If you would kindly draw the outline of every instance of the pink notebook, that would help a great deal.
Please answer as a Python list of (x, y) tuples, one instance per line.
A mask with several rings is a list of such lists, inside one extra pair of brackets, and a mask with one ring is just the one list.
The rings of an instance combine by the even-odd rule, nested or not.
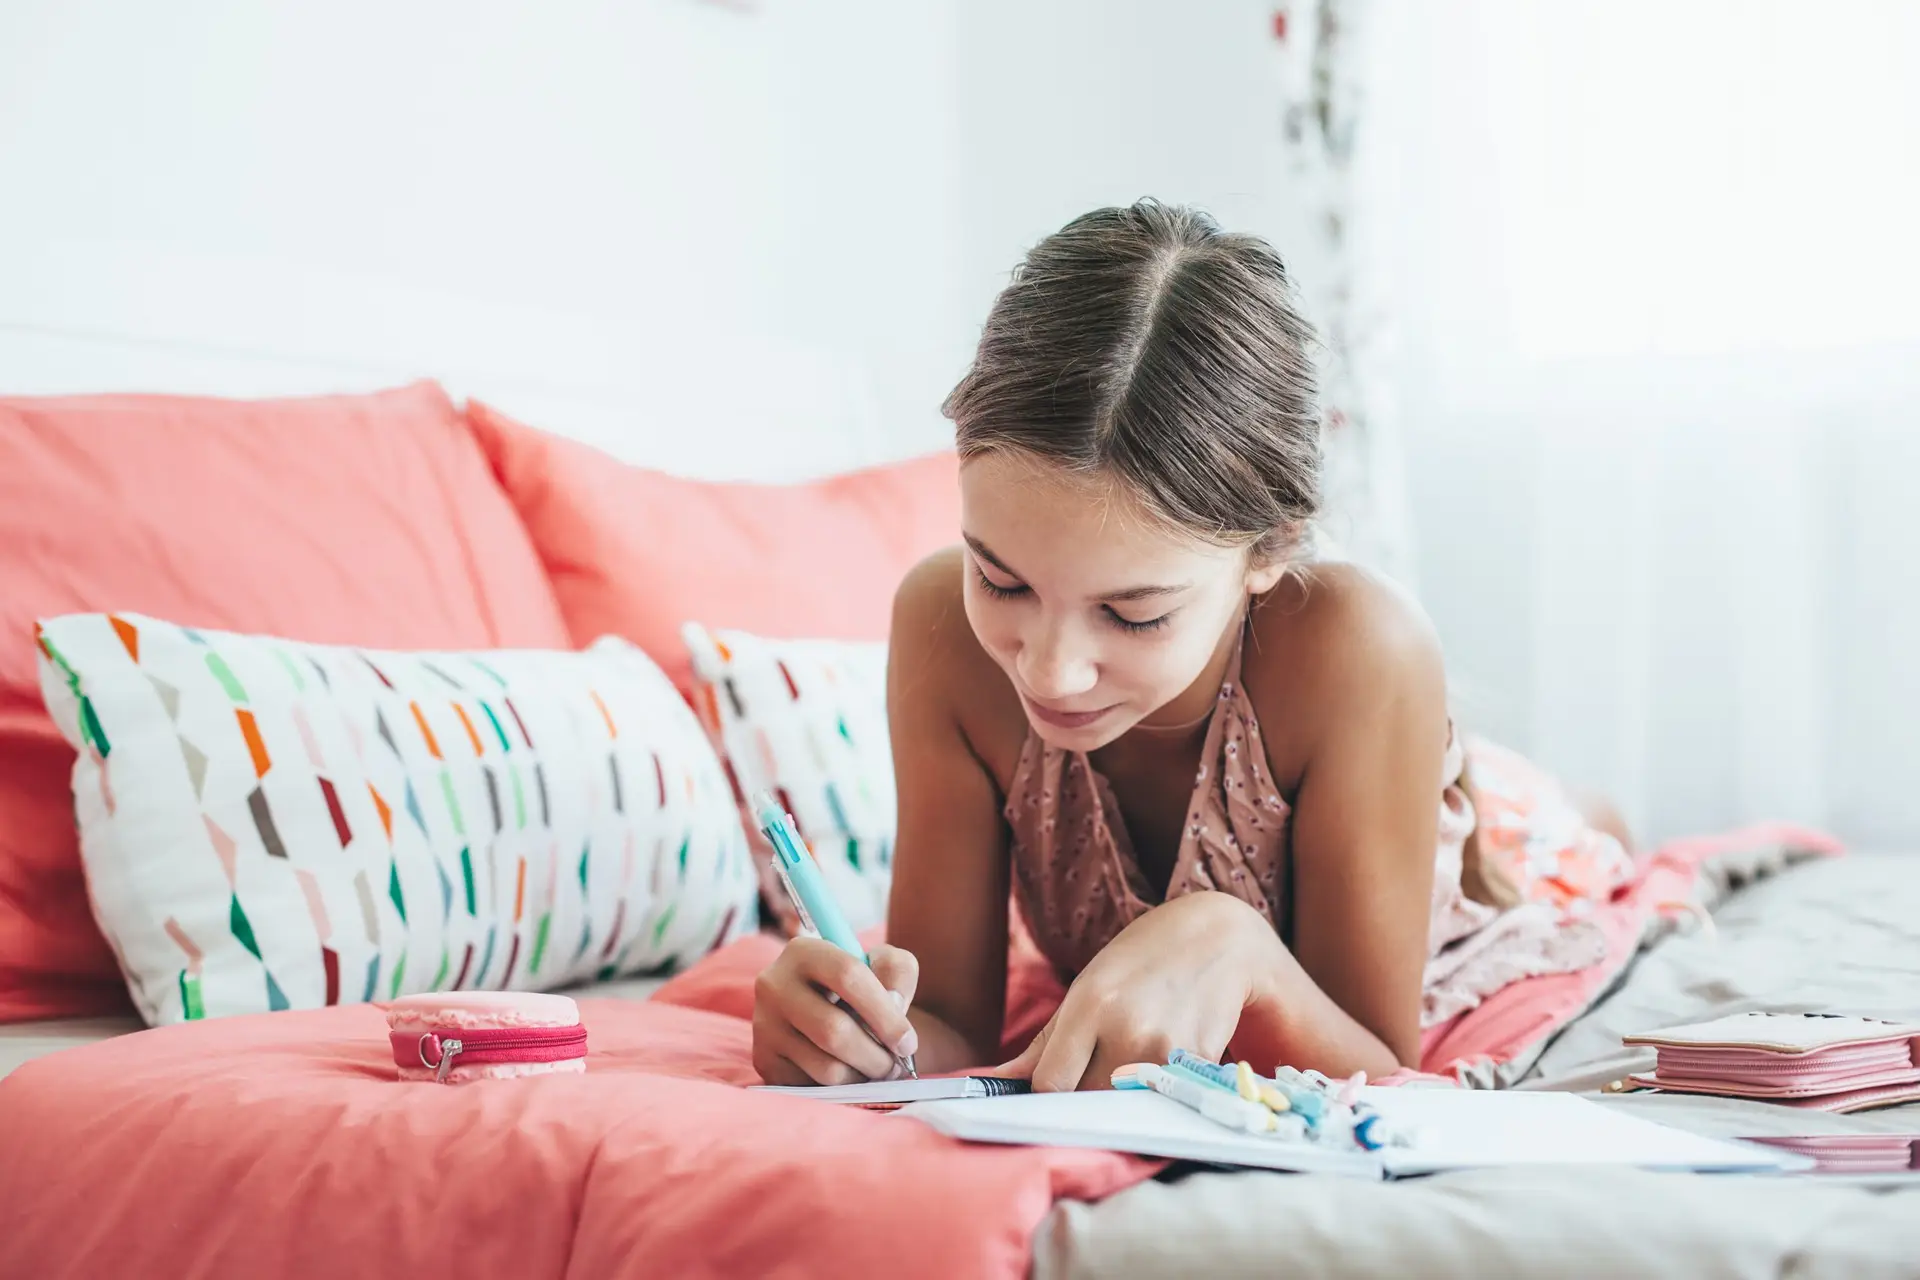
[(1920, 1023), (1898, 1023), (1862, 1017), (1754, 1012), (1622, 1038), (1629, 1045), (1651, 1045), (1658, 1051), (1655, 1072), (1631, 1077), (1633, 1084), (1656, 1089), (1773, 1101), (1798, 1107), (1841, 1113), (1920, 1099)]
[(1855, 1134), (1788, 1137), (1756, 1137), (1745, 1140), (1789, 1151), (1813, 1159), (1813, 1172), (1847, 1175), (1888, 1175), (1920, 1172), (1920, 1140), (1908, 1134)]

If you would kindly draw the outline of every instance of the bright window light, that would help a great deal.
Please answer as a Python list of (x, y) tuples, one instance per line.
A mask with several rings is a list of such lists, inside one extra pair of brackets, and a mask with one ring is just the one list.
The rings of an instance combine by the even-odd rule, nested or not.
[(1486, 110), (1500, 189), (1500, 252), (1517, 352), (1528, 357), (1718, 353), (1899, 344), (1920, 339), (1920, 4), (1895, 0), (1824, 0), (1819, 4), (1758, 0), (1610, 0), (1606, 3), (1491, 0), (1483, 7)]

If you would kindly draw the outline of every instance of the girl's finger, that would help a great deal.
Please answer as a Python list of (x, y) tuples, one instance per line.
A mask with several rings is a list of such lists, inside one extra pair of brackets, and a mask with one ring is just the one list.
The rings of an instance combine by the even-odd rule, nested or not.
[[(1079, 1088), (1093, 1058), (1098, 1043), (1096, 1024), (1089, 1018), (1068, 1016), (1063, 1018), (1040, 1052), (1031, 1072), (1032, 1089), (1037, 1092), (1070, 1092)], [(1069, 1007), (1063, 1003), (1062, 1012), (1067, 1013)]]
[(894, 1069), (893, 1053), (881, 1045), (853, 1018), (844, 1005), (838, 1004), (799, 973), (791, 970), (766, 975), (761, 985), (775, 1026), (790, 1029), (820, 1052), (849, 1066), (859, 1079), (883, 1079)]
[(1059, 1015), (1057, 1010), (1041, 1030), (1015, 1058), (992, 1069), (990, 1075), (1021, 1079), (1030, 1078), (1034, 1067), (1053, 1031)]
[(904, 1007), (865, 962), (833, 945), (817, 939), (797, 939), (788, 945), (796, 952), (794, 970), (807, 982), (834, 995), (851, 1008), (873, 1033), (869, 1040), (877, 1038), (890, 1055), (908, 1056), (917, 1050), (917, 1034), (906, 1016)]
[(778, 1057), (793, 1065), (803, 1078), (817, 1085), (839, 1085), (859, 1083), (866, 1079), (856, 1069), (845, 1062), (823, 1051), (790, 1026), (776, 1033), (776, 1050)]
[(912, 953), (899, 948), (884, 945), (873, 949), (868, 958), (869, 966), (882, 985), (893, 994), (895, 1001), (903, 1011), (911, 1006), (917, 987), (919, 965), (917, 959)]

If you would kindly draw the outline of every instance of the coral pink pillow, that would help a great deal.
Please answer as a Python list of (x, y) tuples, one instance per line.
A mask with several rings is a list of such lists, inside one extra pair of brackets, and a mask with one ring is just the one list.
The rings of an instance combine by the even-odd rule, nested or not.
[(691, 663), (679, 630), (688, 621), (779, 638), (881, 640), (887, 637), (894, 591), (907, 570), (925, 555), (958, 539), (957, 463), (951, 452), (805, 484), (775, 485), (691, 481), (621, 463), (590, 447), (533, 430), (478, 402), (469, 402), (468, 419), (539, 549), (576, 645), (609, 633), (623, 636), (643, 648), (683, 690), (692, 684)]
[(0, 1022), (126, 1008), (128, 995), (85, 899), (69, 787), (74, 756), (42, 706), (35, 661), (34, 618), (93, 611), (145, 612), (197, 627), (273, 633), (312, 642), (394, 648), (569, 647), (568, 634), (536, 553), (456, 409), (437, 385), (422, 383), (378, 394), (256, 402), (153, 396), (0, 399), (0, 876)]

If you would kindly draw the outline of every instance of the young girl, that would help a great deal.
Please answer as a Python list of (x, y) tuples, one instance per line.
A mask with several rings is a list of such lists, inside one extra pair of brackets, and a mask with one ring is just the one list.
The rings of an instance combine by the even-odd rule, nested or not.
[[(1146, 202), (1087, 214), (1036, 246), (990, 311), (972, 368), (947, 401), (962, 461), (962, 545), (922, 562), (898, 590), (888, 694), (900, 812), (887, 938), (865, 966), (820, 939), (794, 939), (756, 985), (754, 1060), (768, 1083), (831, 1084), (887, 1076), (908, 1053), (924, 1075), (996, 1061), (1003, 1026), (1011, 890), (1038, 946), (1072, 984), (1053, 1021), (1007, 1070), (1048, 1091), (1104, 1086), (1113, 1068), (1182, 1047), (1217, 1058), (1229, 1045), (1251, 1061), (1380, 1075), (1417, 1062), (1423, 1016), (1460, 967), (1429, 964), (1443, 945), (1526, 916), (1512, 879), (1537, 880), (1515, 853), (1511, 878), (1487, 865), (1449, 714), (1440, 648), (1420, 607), (1389, 583), (1348, 564), (1310, 561), (1322, 461), (1310, 342), (1279, 256), (1256, 237), (1226, 234), (1201, 213)], [(1500, 844), (1554, 861), (1546, 883), (1601, 893), (1626, 861), (1619, 842), (1581, 822), (1548, 781), (1488, 748), (1502, 790)], [(1555, 913), (1536, 911), (1535, 923), (1494, 945), (1477, 983), (1570, 967), (1588, 957), (1557, 942)]]

